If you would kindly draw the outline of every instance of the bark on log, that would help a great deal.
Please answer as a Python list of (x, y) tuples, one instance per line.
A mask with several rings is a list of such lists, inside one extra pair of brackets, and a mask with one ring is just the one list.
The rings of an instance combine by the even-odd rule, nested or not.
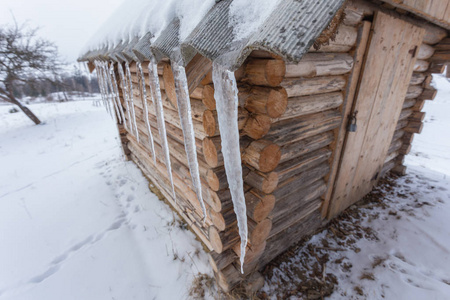
[(265, 139), (269, 140), (276, 144), (283, 145), (296, 142), (303, 139), (322, 133), (322, 132), (331, 130), (339, 126), (342, 118), (341, 114), (336, 110), (329, 110), (324, 112), (298, 117), (299, 118), (285, 120), (272, 124), (270, 132), (266, 135)]
[(250, 114), (243, 128), (242, 133), (253, 139), (260, 139), (264, 137), (269, 131), (270, 130), (272, 121), (270, 117), (266, 115), (258, 114)]
[(214, 251), (212, 251), (208, 254), (208, 258), (213, 271), (217, 273), (223, 269), (228, 266), (236, 260), (237, 256), (232, 250), (227, 250), (220, 254), (218, 254)]
[(285, 112), (287, 103), (287, 94), (284, 88), (271, 88), (257, 87), (253, 87), (249, 89), (240, 89), (239, 94), (239, 101), (242, 101), (244, 103), (244, 107), (249, 111), (253, 113), (260, 114), (265, 114), (270, 117), (275, 118), (281, 116)]
[(424, 72), (428, 70), (430, 65), (430, 62), (425, 60), (417, 60), (413, 69), (414, 72)]
[(349, 73), (352, 69), (353, 65), (353, 57), (346, 53), (306, 53), (298, 64), (290, 63), (286, 64), (286, 71), (285, 78), (294, 77), (313, 77), (320, 76), (341, 75)]
[(275, 169), (280, 161), (281, 155), (280, 147), (272, 142), (264, 140), (258, 140), (251, 142), (249, 146), (245, 149), (242, 155), (242, 160), (246, 163), (258, 170), (262, 172), (269, 172)]
[(426, 75), (422, 73), (418, 73), (414, 72), (411, 79), (410, 84), (411, 85), (418, 85), (422, 84), (425, 80)]
[(335, 92), (340, 91), (344, 89), (346, 84), (346, 78), (343, 76), (323, 76), (325, 77), (305, 78), (286, 78), (281, 82), (281, 86), (285, 88), (289, 98), (290, 97), (302, 96), (319, 94)]
[(425, 60), (430, 58), (434, 54), (435, 50), (433, 47), (426, 44), (421, 44), (417, 55), (417, 59)]
[(309, 114), (311, 114), (336, 108), (342, 105), (343, 101), (343, 95), (339, 92), (334, 92), (336, 93), (320, 94), (312, 96), (306, 96), (292, 97), (288, 99), (286, 110), (284, 114), (278, 118), (273, 118), (272, 121), (276, 122)]
[(416, 98), (420, 95), (422, 94), (423, 90), (424, 89), (420, 86), (416, 85), (410, 85), (407, 90), (407, 93), (405, 99), (412, 99)]
[[(203, 113), (202, 117), (202, 121), (205, 133), (210, 137), (220, 135), (219, 124), (218, 122), (217, 111), (213, 110), (205, 110)], [(247, 111), (246, 110), (239, 107), (238, 110), (238, 126), (239, 130), (243, 129), (249, 117), (249, 115)]]
[(273, 192), (277, 186), (278, 184), (278, 176), (275, 172), (265, 173), (261, 172), (253, 168), (252, 167), (248, 174), (244, 179), (244, 182), (254, 188), (263, 192), (264, 193), (269, 194)]
[(274, 87), (279, 86), (284, 77), (286, 69), (284, 61), (279, 59), (262, 59), (250, 58), (245, 68), (245, 76), (243, 81), (248, 83), (252, 85), (267, 86)]
[(317, 51), (313, 46), (308, 50), (311, 52), (348, 52), (355, 46), (357, 38), (357, 27), (349, 26), (341, 24), (338, 29), (337, 34), (334, 40), (330, 40), (328, 45), (322, 45)]

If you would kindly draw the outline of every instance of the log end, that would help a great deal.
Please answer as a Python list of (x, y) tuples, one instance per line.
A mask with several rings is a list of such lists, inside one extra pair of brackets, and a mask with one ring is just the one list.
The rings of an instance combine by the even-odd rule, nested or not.
[(276, 188), (278, 186), (279, 178), (277, 173), (273, 172), (270, 173), (266, 175), (268, 176), (263, 180), (262, 187), (262, 192), (269, 194), (273, 192)]
[(275, 118), (280, 117), (286, 110), (287, 105), (288, 97), (286, 90), (283, 88), (279, 88), (281, 89), (274, 89), (270, 91), (267, 106), (267, 112), (270, 117)]
[(210, 169), (207, 171), (206, 178), (207, 182), (210, 187), (213, 191), (218, 191), (220, 188), (220, 183), (219, 179), (216, 174), (212, 169)]
[(273, 60), (269, 60), (269, 61), (266, 65), (266, 75), (267, 81), (270, 86), (279, 86), (283, 79), (285, 75), (286, 68), (285, 64), (283, 60), (275, 59)]
[(272, 221), (267, 218), (262, 221), (256, 224), (255, 228), (250, 232), (250, 238), (249, 236), (250, 243), (254, 246), (260, 245), (264, 243), (269, 235), (272, 228)]
[(262, 201), (258, 203), (255, 208), (253, 214), (254, 220), (257, 222), (261, 221), (267, 218), (272, 211), (275, 205), (275, 197), (272, 195), (266, 195), (265, 197), (260, 200)]
[(217, 126), (214, 114), (211, 110), (206, 110), (203, 114), (203, 125), (205, 132), (208, 136), (214, 136), (216, 132), (216, 128)]
[(271, 119), (269, 116), (265, 115), (261, 115), (257, 114), (259, 115), (250, 115), (244, 127), (244, 133), (248, 136), (256, 140), (261, 138), (267, 134), (270, 129), (271, 123)]
[(210, 167), (214, 168), (218, 166), (218, 150), (217, 150), (215, 145), (210, 138), (205, 138), (202, 143), (202, 149), (205, 160)]
[(281, 157), (281, 150), (279, 146), (275, 144), (271, 144), (267, 146), (261, 151), (261, 152), (259, 160), (259, 165), (260, 169), (258, 169), (262, 172), (270, 172), (274, 170), (278, 165), (280, 161)]
[(175, 88), (174, 76), (170, 65), (170, 64), (165, 63), (163, 69), (163, 77), (165, 93), (172, 104), (176, 107), (177, 107), (176, 89)]
[(216, 103), (214, 97), (214, 88), (212, 84), (208, 84), (210, 85), (205, 85), (203, 89), (202, 101), (205, 106), (210, 110), (215, 110), (216, 108)]
[(222, 253), (223, 249), (223, 245), (220, 236), (219, 231), (214, 226), (210, 226), (209, 229), (209, 239), (212, 247), (214, 251), (218, 253), (218, 254)]

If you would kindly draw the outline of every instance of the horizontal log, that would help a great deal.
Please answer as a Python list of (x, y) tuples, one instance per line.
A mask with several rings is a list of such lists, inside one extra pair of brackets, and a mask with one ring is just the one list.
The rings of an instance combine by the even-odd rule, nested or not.
[[(278, 234), (287, 228), (296, 223), (296, 221), (316, 211), (320, 208), (322, 202), (320, 198), (316, 198), (309, 201), (300, 201), (301, 205), (300, 205), (295, 209), (290, 210), (290, 214), (281, 218), (274, 222), (271, 233), (270, 232), (269, 238)], [(326, 189), (327, 188), (322, 186), (321, 189), (322, 193), (325, 193)]]
[(404, 128), (405, 131), (411, 133), (416, 133), (420, 134), (423, 128), (423, 124), (422, 122), (418, 122), (410, 121), (407, 126), (407, 127)]
[(431, 74), (436, 73), (440, 74), (444, 72), (446, 64), (444, 63), (446, 62), (431, 62), (429, 67), (427, 71), (427, 73)]
[[(205, 133), (210, 137), (220, 135), (219, 125), (218, 120), (217, 111), (213, 110), (205, 110), (204, 112), (203, 110), (202, 121)], [(239, 130), (243, 129), (249, 117), (249, 115), (247, 111), (246, 110), (239, 107), (238, 110), (238, 126)]]
[(421, 60), (417, 59), (413, 69), (414, 72), (424, 72), (428, 70), (430, 65), (430, 62), (425, 60)]
[(447, 37), (438, 43), (439, 44), (434, 45), (434, 49), (440, 51), (450, 50), (450, 38)]
[(298, 191), (306, 187), (306, 186), (327, 175), (329, 171), (330, 167), (328, 162), (324, 162), (319, 165), (298, 174), (294, 177), (290, 178), (279, 184), (278, 188), (273, 192), (277, 202), (292, 195), (294, 197), (298, 197), (297, 191)]
[[(282, 163), (273, 171), (278, 178), (278, 182), (279, 184), (291, 178), (295, 177), (299, 174), (324, 162), (328, 160), (331, 156), (331, 150), (327, 149), (325, 143), (313, 147), (305, 148), (302, 153), (302, 154), (294, 158), (295, 159), (288, 160)], [(322, 139), (322, 137), (319, 138)]]
[(433, 56), (434, 52), (435, 54), (435, 49), (431, 46), (426, 44), (422, 44), (419, 46), (419, 50), (417, 54), (417, 59), (426, 60)]
[[(196, 194), (193, 189), (189, 169), (172, 157), (172, 173), (174, 185), (178, 190), (177, 191), (183, 198), (190, 203), (200, 217), (201, 221), (203, 217), (202, 210)], [(148, 153), (144, 146), (138, 144), (133, 136), (130, 140), (130, 150), (132, 150), (135, 155), (137, 155), (141, 162), (145, 163), (150, 167), (155, 167), (154, 162), (148, 155)], [(165, 164), (157, 159), (157, 164), (156, 166), (162, 175), (167, 184), (167, 188), (170, 189), (170, 183), (167, 176), (167, 170)], [(157, 157), (163, 157), (159, 145), (155, 145), (155, 151), (157, 151), (158, 155)], [(205, 206), (209, 208), (211, 202), (209, 197), (203, 197), (205, 202)], [(202, 184), (202, 191), (205, 196), (208, 190), (207, 186)], [(208, 217), (208, 225), (212, 224), (209, 215)]]
[(285, 64), (283, 60), (279, 59), (267, 59), (249, 58), (246, 66), (245, 67), (245, 76), (243, 81), (252, 85), (267, 86), (274, 87), (279, 86), (284, 77), (286, 70)]
[(273, 209), (275, 204), (275, 197), (272, 195), (268, 195), (254, 189), (253, 189), (248, 192), (245, 195), (247, 211), (247, 215), (256, 222), (260, 222), (269, 216)]
[(440, 62), (450, 62), (450, 50), (446, 50), (444, 51), (436, 51), (433, 55), (433, 56), (428, 59), (433, 62), (435, 62), (433, 61)]
[(344, 10), (344, 15), (343, 24), (350, 26), (355, 26), (361, 23), (364, 16), (364, 14), (362, 11), (355, 8), (350, 5), (346, 5), (345, 9)]
[(283, 120), (294, 118), (305, 115), (310, 114), (316, 113), (327, 110), (337, 108), (341, 106), (343, 102), (343, 95), (339, 91), (334, 93), (321, 94), (310, 96), (306, 96), (292, 97), (288, 99), (286, 110), (284, 114), (278, 118), (273, 118), (271, 122), (277, 122)]
[(199, 224), (195, 221), (193, 221), (188, 212), (182, 210), (178, 204), (171, 198), (171, 193), (164, 190), (164, 186), (165, 186), (164, 182), (159, 181), (153, 174), (154, 174), (151, 170), (144, 166), (136, 156), (132, 152), (130, 155), (131, 158), (147, 177), (157, 186), (159, 190), (164, 196), (167, 201), (171, 206), (181, 217), (188, 225), (189, 227), (205, 246), (207, 249), (212, 250), (212, 246), (207, 235), (196, 225)]
[(422, 73), (418, 73), (414, 72), (411, 79), (410, 84), (411, 85), (419, 85), (423, 83), (425, 79), (426, 75)]
[(215, 274), (216, 282), (225, 293), (227, 293), (231, 292), (233, 288), (239, 284), (244, 278), (241, 274), (238, 268), (233, 265), (235, 264), (231, 264)]
[(206, 107), (210, 110), (216, 110), (216, 104), (214, 96), (214, 86), (211, 84), (207, 84), (209, 85), (204, 85), (202, 96), (202, 101), (205, 106)]
[(307, 53), (302, 58), (298, 64), (290, 63), (286, 64), (286, 71), (285, 78), (294, 77), (313, 77), (320, 76), (341, 75), (349, 73), (352, 69), (353, 65), (353, 57), (346, 53)]
[(242, 130), (242, 134), (246, 135), (251, 138), (254, 139), (260, 139), (264, 137), (269, 131), (270, 130), (272, 121), (270, 117), (266, 115), (258, 114), (250, 114)]
[(408, 117), (412, 115), (413, 111), (412, 109), (405, 109), (401, 111), (400, 115), (398, 120), (400, 121), (401, 120), (407, 119)]
[(416, 99), (416, 101), (412, 107), (410, 107), (414, 110), (412, 111), (421, 111), (423, 109), (425, 102), (425, 100), (423, 99)]
[(264, 193), (269, 194), (273, 192), (278, 184), (278, 176), (275, 172), (264, 173), (250, 167), (251, 168), (248, 173), (244, 178), (244, 182), (250, 186)]
[[(188, 164), (186, 154), (185, 154), (183, 145), (173, 139), (168, 134), (168, 144), (172, 163), (172, 167), (175, 171), (175, 162), (181, 163), (184, 167), (182, 170), (186, 181), (188, 185), (191, 184), (191, 178), (188, 169)], [(212, 207), (214, 211), (221, 211), (221, 202), (213, 192), (210, 189), (206, 183), (207, 171), (210, 169), (205, 162), (201, 159), (201, 155), (197, 154), (199, 167), (200, 176), (202, 180), (202, 189), (203, 199)], [(144, 128), (146, 128), (142, 122), (137, 122), (142, 146), (147, 150), (147, 154), (149, 157), (151, 152), (147, 134)], [(164, 154), (161, 145), (160, 147), (161, 141), (156, 128), (152, 127), (155, 148), (157, 157), (163, 158)]]
[[(221, 149), (221, 140), (220, 136), (215, 136), (217, 137), (205, 138), (202, 142), (202, 147), (203, 155), (204, 159), (208, 165), (212, 168), (220, 167), (224, 165), (223, 156)], [(247, 146), (250, 144), (251, 140), (245, 137), (240, 138), (240, 142), (241, 154)]]
[(385, 176), (391, 169), (395, 167), (396, 164), (395, 159), (389, 161), (384, 164), (381, 171), (380, 172), (380, 178)]
[(420, 97), (417, 98), (420, 100), (434, 100), (437, 94), (437, 90), (434, 88), (427, 88), (429, 89), (424, 89), (420, 96)]
[(212, 251), (208, 254), (208, 258), (213, 271), (217, 273), (234, 262), (237, 257), (237, 256), (231, 249), (226, 251), (225, 251), (220, 254), (218, 254), (214, 251)]
[(403, 104), (402, 109), (405, 109), (413, 107), (416, 104), (417, 100), (415, 99), (405, 99), (404, 103)]
[(245, 163), (262, 172), (269, 172), (275, 169), (279, 163), (281, 156), (281, 152), (279, 146), (269, 141), (263, 140), (258, 140), (251, 142), (249, 146), (245, 149), (242, 155), (242, 159)]
[(312, 47), (308, 50), (311, 52), (349, 52), (356, 44), (357, 36), (358, 32), (356, 27), (344, 25), (342, 23), (338, 28), (336, 36), (334, 40), (330, 40), (328, 45), (322, 45), (319, 50)]
[(408, 85), (407, 93), (405, 99), (413, 99), (418, 97), (422, 93), (423, 89), (421, 86), (415, 85), (410, 85), (409, 87)]
[(281, 82), (281, 86), (285, 88), (289, 98), (290, 97), (303, 96), (327, 93), (341, 91), (345, 88), (346, 84), (346, 77), (339, 75), (341, 76), (328, 76), (309, 78), (286, 78)]
[(293, 143), (302, 139), (322, 133), (338, 127), (342, 119), (341, 113), (336, 110), (329, 110), (318, 113), (299, 117), (298, 118), (285, 120), (272, 124), (270, 132), (266, 135), (265, 139), (269, 140), (276, 144), (283, 145), (290, 143)]
[[(264, 242), (259, 245), (252, 245), (248, 244), (246, 248), (244, 266), (246, 265), (250, 265), (251, 264), (261, 256), (266, 246), (266, 242)], [(241, 249), (240, 244), (236, 244), (232, 249), (236, 256), (239, 258), (241, 257)], [(245, 270), (244, 273), (246, 273)]]
[(422, 122), (425, 118), (426, 113), (424, 112), (414, 111), (409, 118), (411, 121), (418, 122)]
[[(297, 219), (301, 218), (301, 215), (297, 215), (293, 213), (293, 212), (301, 207), (303, 207), (310, 202), (320, 198), (324, 194), (326, 190), (326, 185), (325, 181), (321, 178), (315, 180), (309, 180), (308, 184), (306, 185), (295, 194), (280, 200), (276, 202), (276, 206), (270, 215), (270, 216), (275, 224), (284, 219), (293, 219)], [(272, 231), (271, 236), (279, 232)]]
[[(221, 232), (213, 226), (209, 226), (209, 236), (211, 244), (214, 250), (219, 254), (228, 249), (230, 249), (240, 241), (239, 233), (237, 225), (231, 227), (226, 230)], [(272, 227), (272, 222), (269, 218), (257, 223), (248, 218), (248, 238), (249, 242), (253, 245), (259, 245), (263, 243), (266, 239)]]
[(322, 226), (322, 219), (319, 210), (317, 210), (302, 218), (299, 218), (297, 222), (279, 233), (271, 237), (267, 240), (267, 244), (264, 252), (259, 261), (259, 265), (260, 267), (264, 266), (273, 259), (280, 254), (288, 249), (292, 245), (298, 242), (301, 238), (313, 233)]
[(256, 87), (239, 88), (239, 101), (242, 102), (247, 110), (253, 113), (260, 114), (264, 114), (270, 117), (275, 118), (281, 116), (285, 112), (287, 103), (287, 94), (284, 88), (270, 88), (260, 87), (254, 86)]

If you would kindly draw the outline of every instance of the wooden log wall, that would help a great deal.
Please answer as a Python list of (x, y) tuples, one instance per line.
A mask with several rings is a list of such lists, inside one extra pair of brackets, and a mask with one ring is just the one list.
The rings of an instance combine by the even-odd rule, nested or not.
[[(355, 48), (363, 17), (371, 14), (362, 8), (348, 5), (345, 18), (340, 26), (335, 40), (317, 50), (312, 48), (298, 64), (285, 63), (282, 59), (264, 51), (253, 51), (241, 68), (235, 72), (239, 90), (239, 129), (249, 233), (249, 243), (245, 258), (244, 275), (239, 274), (240, 242), (236, 220), (224, 168), (211, 71), (211, 63), (199, 55), (186, 67), (203, 195), (207, 209), (206, 223), (202, 224), (203, 214), (193, 188), (183, 142), (183, 136), (178, 115), (173, 75), (168, 60), (160, 62), (158, 68), (175, 189), (177, 200), (173, 199), (169, 182), (154, 109), (152, 102), (148, 97), (149, 119), (155, 145), (156, 165), (151, 156), (135, 63), (131, 65), (135, 109), (140, 140), (122, 130), (121, 134), (130, 158), (139, 166), (210, 251), (209, 258), (219, 284), (223, 290), (228, 291), (247, 278), (247, 284), (257, 290), (262, 280), (257, 271), (305, 235), (310, 234), (323, 224), (320, 209), (327, 190), (330, 170), (339, 130), (342, 126), (345, 113), (343, 109), (350, 75), (355, 65)], [(432, 72), (441, 70), (443, 56), (448, 52), (448, 39), (440, 41), (446, 36), (430, 27), (430, 34), (418, 52), (419, 58), (383, 171), (404, 172), (403, 157), (409, 150), (413, 134), (420, 132), (424, 115), (421, 111), (424, 101), (434, 97), (435, 92), (430, 85)], [(144, 73), (148, 69), (144, 63)]]

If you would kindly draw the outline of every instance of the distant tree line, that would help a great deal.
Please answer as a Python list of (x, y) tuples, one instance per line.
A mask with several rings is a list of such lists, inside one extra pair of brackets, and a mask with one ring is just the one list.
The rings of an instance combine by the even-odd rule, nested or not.
[[(72, 96), (81, 96), (94, 93), (99, 93), (98, 81), (96, 76), (88, 76), (78, 68), (74, 68), (73, 73), (66, 72), (61, 75), (56, 76), (51, 81), (47, 79), (36, 79), (23, 81), (14, 83), (12, 88), (14, 96), (19, 99), (23, 99), (25, 97), (32, 97), (30, 98), (42, 97), (47, 98), (48, 101), (59, 100), (68, 100)], [(55, 99), (54, 93), (58, 93), (57, 99)]]

